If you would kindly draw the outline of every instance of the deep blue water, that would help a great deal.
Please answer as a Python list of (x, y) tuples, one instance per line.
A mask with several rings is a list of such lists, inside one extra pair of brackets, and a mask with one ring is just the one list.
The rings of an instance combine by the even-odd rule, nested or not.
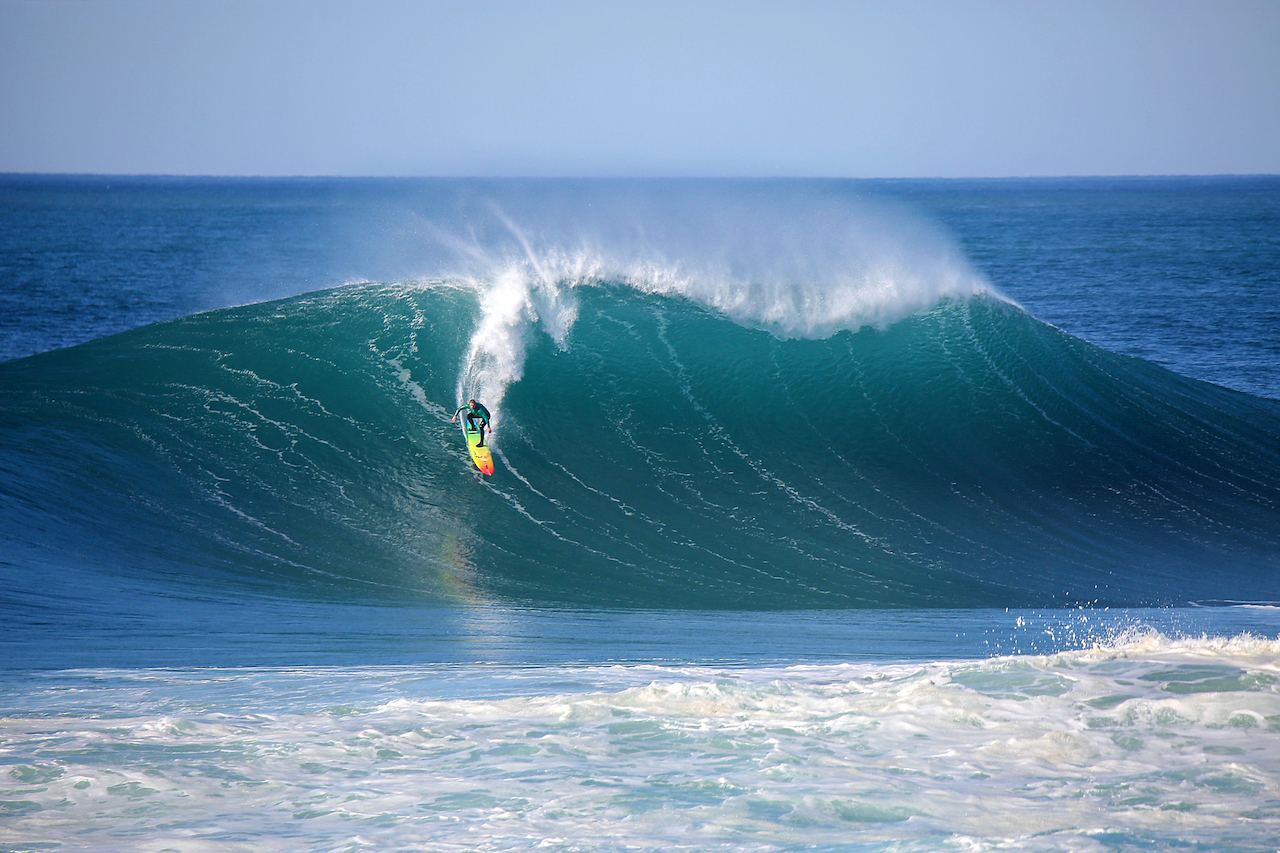
[[(5, 176), (0, 183), (0, 649), (9, 783), (0, 796), (17, 848), (54, 836), (67, 849), (131, 849), (131, 841), (245, 843), (252, 849), (455, 846), (661, 849), (693, 836), (702, 849), (1143, 849), (1185, 845), (1268, 851), (1276, 821), (1280, 524), (1280, 185), (1277, 177), (980, 181), (362, 181)], [(473, 470), (449, 416), (471, 394), (495, 410), (495, 475)], [(993, 804), (990, 824), (973, 823), (963, 804), (979, 793)], [(122, 836), (121, 820), (144, 800), (152, 816)], [(220, 817), (189, 820), (192, 801)]]

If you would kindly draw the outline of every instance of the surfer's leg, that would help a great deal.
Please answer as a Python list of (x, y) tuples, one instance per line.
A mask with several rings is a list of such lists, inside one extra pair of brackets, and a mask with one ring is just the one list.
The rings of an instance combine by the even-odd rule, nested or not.
[(484, 425), (482, 421), (478, 424), (474, 414), (468, 413), (466, 417), (469, 432), (475, 432), (479, 434), (479, 439), (477, 443), (478, 447), (484, 445)]

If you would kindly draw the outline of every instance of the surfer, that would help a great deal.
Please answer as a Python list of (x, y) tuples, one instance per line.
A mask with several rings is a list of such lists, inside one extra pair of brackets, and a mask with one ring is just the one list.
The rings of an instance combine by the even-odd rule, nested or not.
[[(491, 415), (485, 406), (479, 403), (474, 398), (469, 400), (467, 405), (459, 407), (452, 419), (453, 422), (457, 422), (459, 414), (464, 413), (470, 430), (479, 432), (480, 437), (477, 446), (484, 447), (484, 430), (487, 429), (492, 432), (490, 424)], [(478, 419), (481, 425), (475, 424)]]

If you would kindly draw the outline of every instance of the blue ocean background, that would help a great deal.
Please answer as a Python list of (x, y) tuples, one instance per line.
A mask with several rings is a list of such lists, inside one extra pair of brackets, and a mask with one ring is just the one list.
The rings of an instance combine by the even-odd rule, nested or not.
[[(337, 180), (7, 176), (0, 179), (0, 744), (0, 849), (239, 849), (1274, 850), (1280, 820), (1280, 179), (1274, 177), (860, 181)], [(476, 473), (449, 417), (474, 394), (495, 411), (495, 476)]]

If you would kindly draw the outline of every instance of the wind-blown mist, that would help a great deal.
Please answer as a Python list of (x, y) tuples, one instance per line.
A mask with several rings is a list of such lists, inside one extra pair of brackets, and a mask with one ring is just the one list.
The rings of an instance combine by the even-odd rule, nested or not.
[(433, 276), (465, 281), (478, 292), (482, 314), (457, 388), (460, 400), (477, 395), (499, 407), (508, 386), (522, 377), (525, 343), (531, 328), (538, 326), (563, 348), (578, 314), (577, 288), (620, 282), (641, 292), (682, 297), (748, 326), (782, 337), (817, 339), (870, 326), (882, 329), (941, 300), (995, 292), (940, 230), (886, 200), (865, 201), (835, 194), (815, 193), (812, 187), (740, 184), (706, 187), (702, 192), (660, 184), (571, 185), (534, 196), (478, 200), (468, 215), (426, 224), (423, 231), (454, 256), (438, 256)]

